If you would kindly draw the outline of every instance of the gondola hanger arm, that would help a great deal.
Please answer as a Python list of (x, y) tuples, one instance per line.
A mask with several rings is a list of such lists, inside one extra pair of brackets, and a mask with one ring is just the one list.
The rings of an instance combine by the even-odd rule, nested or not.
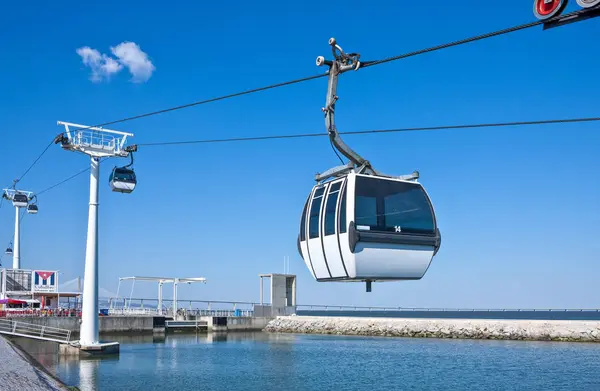
[(134, 158), (133, 153), (137, 151), (138, 147), (136, 144), (134, 144), (129, 146), (128, 146), (124, 149), (128, 154), (130, 158), (130, 163), (127, 165), (122, 168), (127, 168), (133, 165), (134, 161)]
[[(335, 106), (338, 99), (337, 90), (338, 78), (340, 74), (352, 70), (357, 71), (363, 63), (360, 60), (360, 54), (356, 53), (345, 53), (334, 38), (329, 38), (329, 45), (331, 46), (334, 60), (327, 60), (322, 56), (317, 57), (316, 62), (317, 67), (325, 65), (329, 67), (328, 76), (328, 87), (326, 101), (326, 105), (321, 109), (325, 114), (325, 124), (330, 139), (334, 147), (343, 155), (351, 161), (347, 165), (332, 168), (321, 174), (315, 175), (315, 180), (319, 182), (330, 177), (346, 174), (357, 168), (357, 172), (365, 174), (388, 177), (393, 177), (381, 173), (377, 171), (372, 167), (370, 162), (362, 157), (345, 143), (342, 139), (335, 125)], [(420, 174), (416, 171), (411, 174), (395, 177), (406, 180), (416, 180)]]

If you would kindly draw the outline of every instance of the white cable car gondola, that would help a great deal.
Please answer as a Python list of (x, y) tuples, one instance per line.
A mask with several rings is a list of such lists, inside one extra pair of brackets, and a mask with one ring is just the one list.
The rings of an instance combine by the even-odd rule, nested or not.
[(5, 251), (5, 254), (9, 256), (12, 256), (13, 255), (12, 242), (11, 242), (8, 247)]
[(37, 214), (38, 212), (37, 200), (37, 196), (36, 197), (35, 195), (31, 198), (35, 200), (35, 201), (27, 206), (27, 213), (30, 214)]
[(18, 207), (27, 207), (29, 200), (28, 196), (25, 194), (16, 192), (13, 196), (12, 199), (13, 206)]
[(423, 186), (416, 182), (352, 173), (342, 177), (314, 187), (307, 201), (303, 212), (298, 243), (300, 253), (317, 281), (360, 281), (417, 280), (422, 278), (440, 247), (441, 237), (430, 200)]
[(109, 181), (112, 191), (116, 192), (125, 193), (131, 193), (135, 189), (137, 182), (136, 176), (134, 170), (127, 168), (133, 165), (133, 152), (137, 148), (133, 148), (128, 151), (131, 159), (131, 163), (123, 167), (114, 167), (109, 177)]
[(121, 167), (115, 167), (111, 173), (109, 178), (110, 184), (112, 191), (116, 192), (127, 193), (131, 193), (135, 189), (137, 182), (135, 174), (133, 170), (128, 169)]
[(388, 176), (374, 170), (368, 161), (362, 158), (342, 141), (334, 124), (334, 113), (338, 75), (349, 70), (357, 70), (361, 65), (358, 54), (345, 54), (334, 39), (330, 38), (335, 61), (327, 61), (322, 57), (317, 58), (317, 64), (330, 66), (327, 101), (327, 105), (324, 109), (327, 129), (333, 146), (350, 160), (348, 164), (330, 169), (316, 176), (317, 181), (304, 206), (297, 243), (299, 252), (316, 281), (364, 281), (367, 285), (367, 292), (371, 292), (371, 281), (418, 280), (424, 276), (441, 245), (441, 236), (437, 224), (434, 209), (429, 197), (422, 185), (416, 181), (419, 176), (418, 172), (398, 177)]

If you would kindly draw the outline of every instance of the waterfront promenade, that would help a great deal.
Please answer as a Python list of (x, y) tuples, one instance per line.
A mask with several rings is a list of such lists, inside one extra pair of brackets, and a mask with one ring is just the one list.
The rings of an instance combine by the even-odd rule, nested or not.
[(32, 358), (19, 347), (0, 335), (0, 355), (3, 363), (0, 367), (0, 390), (5, 391), (44, 391), (49, 390), (60, 391), (69, 389), (58, 380), (47, 372), (36, 360)]

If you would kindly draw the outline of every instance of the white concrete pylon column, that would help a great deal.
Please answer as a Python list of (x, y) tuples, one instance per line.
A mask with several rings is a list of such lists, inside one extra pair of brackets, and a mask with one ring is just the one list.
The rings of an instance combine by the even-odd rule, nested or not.
[(15, 227), (13, 245), (13, 269), (20, 269), (20, 212), (20, 208), (15, 206), (15, 211), (16, 215), (15, 220)]
[(80, 345), (93, 345), (99, 343), (99, 320), (98, 291), (98, 209), (99, 187), (98, 187), (100, 167), (100, 162), (98, 158), (92, 157), (91, 162), (90, 185), (90, 195), (87, 238), (85, 264), (82, 313), (82, 321), (80, 333)]

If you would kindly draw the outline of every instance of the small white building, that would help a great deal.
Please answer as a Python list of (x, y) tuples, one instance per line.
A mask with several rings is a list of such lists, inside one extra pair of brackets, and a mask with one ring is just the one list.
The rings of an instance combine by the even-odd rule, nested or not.
[(11, 308), (56, 309), (60, 307), (61, 298), (64, 307), (77, 308), (80, 301), (81, 292), (60, 292), (58, 278), (59, 274), (57, 270), (36, 270), (0, 268), (0, 309), (6, 310)]

